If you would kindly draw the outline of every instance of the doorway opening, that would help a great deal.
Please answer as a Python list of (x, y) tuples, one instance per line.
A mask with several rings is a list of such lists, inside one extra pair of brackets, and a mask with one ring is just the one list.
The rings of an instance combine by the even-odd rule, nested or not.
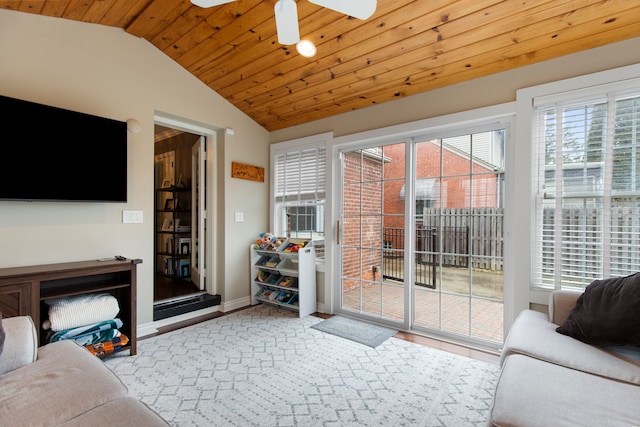
[(205, 231), (206, 217), (206, 202), (204, 195), (206, 167), (201, 167), (199, 150), (204, 148), (206, 138), (202, 135), (157, 124), (155, 128), (154, 161), (154, 197), (155, 201), (154, 266), (154, 321), (214, 306), (220, 304), (220, 296), (208, 292), (205, 262), (206, 235)]

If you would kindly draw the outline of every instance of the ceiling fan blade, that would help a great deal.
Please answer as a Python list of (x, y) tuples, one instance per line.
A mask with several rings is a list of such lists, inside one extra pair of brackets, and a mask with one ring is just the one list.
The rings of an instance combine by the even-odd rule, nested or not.
[(207, 8), (224, 4), (229, 3), (234, 1), (236, 0), (190, 0), (192, 4), (193, 4), (202, 8)]
[(276, 2), (274, 8), (277, 34), (278, 38), (278, 42), (283, 45), (288, 45), (295, 44), (300, 40), (298, 22), (297, 6), (295, 0), (280, 0)]
[(309, 0), (310, 2), (318, 5), (362, 20), (366, 20), (375, 12), (377, 5), (377, 0)]

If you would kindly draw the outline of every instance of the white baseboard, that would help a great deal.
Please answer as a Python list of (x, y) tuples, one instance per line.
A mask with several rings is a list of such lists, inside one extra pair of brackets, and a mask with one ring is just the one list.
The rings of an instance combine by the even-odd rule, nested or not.
[(148, 323), (140, 325), (137, 326), (137, 335), (138, 339), (157, 334), (158, 332), (152, 321), (152, 323)]
[(251, 303), (251, 298), (247, 296), (247, 297), (240, 298), (232, 301), (226, 301), (221, 304), (221, 311), (225, 313), (231, 311), (249, 306)]

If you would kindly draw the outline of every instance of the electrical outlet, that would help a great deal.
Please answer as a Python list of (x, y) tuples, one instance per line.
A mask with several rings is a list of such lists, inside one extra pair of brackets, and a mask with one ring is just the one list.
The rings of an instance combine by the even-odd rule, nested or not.
[(123, 210), (123, 214), (122, 221), (124, 223), (143, 223), (143, 211), (142, 211)]

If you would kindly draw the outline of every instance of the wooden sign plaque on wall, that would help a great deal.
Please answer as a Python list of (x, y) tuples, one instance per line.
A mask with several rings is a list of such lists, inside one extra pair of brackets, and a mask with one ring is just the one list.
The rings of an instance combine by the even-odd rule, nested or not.
[(244, 179), (259, 182), (264, 182), (264, 167), (253, 166), (236, 162), (232, 162), (232, 167), (231, 176), (235, 178)]

